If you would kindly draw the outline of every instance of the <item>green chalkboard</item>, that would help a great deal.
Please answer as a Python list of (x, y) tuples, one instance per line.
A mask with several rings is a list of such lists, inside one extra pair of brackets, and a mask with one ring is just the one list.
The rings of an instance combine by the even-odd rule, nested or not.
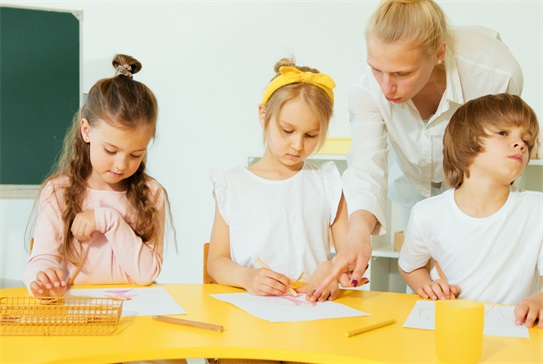
[(49, 173), (60, 152), (66, 130), (79, 107), (80, 87), (80, 30), (79, 21), (75, 15), (71, 13), (4, 7), (0, 7), (0, 185), (15, 185), (40, 184)]

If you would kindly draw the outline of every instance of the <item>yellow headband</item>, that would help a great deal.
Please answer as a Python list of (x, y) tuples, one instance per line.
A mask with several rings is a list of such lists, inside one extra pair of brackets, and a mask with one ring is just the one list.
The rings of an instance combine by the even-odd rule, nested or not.
[(334, 101), (334, 95), (332, 90), (335, 86), (333, 79), (329, 76), (322, 73), (304, 72), (294, 67), (286, 66), (282, 66), (279, 70), (281, 74), (272, 80), (265, 90), (262, 99), (262, 104), (266, 105), (269, 99), (275, 91), (284, 86), (289, 84), (300, 83), (307, 83), (315, 85), (324, 90), (330, 99), (333, 107)]

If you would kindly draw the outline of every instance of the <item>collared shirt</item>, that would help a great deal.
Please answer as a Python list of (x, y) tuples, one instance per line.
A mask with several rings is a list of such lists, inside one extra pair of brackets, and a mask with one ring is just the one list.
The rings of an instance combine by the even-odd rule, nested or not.
[[(372, 212), (381, 224), (381, 234), (385, 228), (385, 211), (388, 179), (389, 197), (402, 206), (410, 208), (417, 202), (432, 195), (440, 193), (448, 188), (442, 168), (443, 156), (443, 137), (445, 129), (452, 115), (461, 105), (470, 100), (487, 94), (506, 93), (520, 95), (523, 87), (523, 78), (520, 66), (507, 47), (500, 39), (498, 33), (490, 29), (481, 27), (456, 28), (447, 41), (445, 61), (447, 86), (437, 110), (427, 121), (423, 120), (412, 101), (401, 104), (397, 104), (387, 101), (368, 64), (362, 64), (355, 76), (350, 88), (349, 106), (353, 148), (347, 155), (348, 167), (343, 176), (344, 187), (349, 213), (363, 209)], [(388, 156), (389, 144), (394, 152)]]

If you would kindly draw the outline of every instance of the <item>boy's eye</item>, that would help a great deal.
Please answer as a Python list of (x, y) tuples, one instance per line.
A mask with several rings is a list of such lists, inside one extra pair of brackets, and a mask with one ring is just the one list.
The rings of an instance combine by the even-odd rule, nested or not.
[(502, 136), (506, 136), (508, 135), (506, 131), (498, 131), (497, 134)]

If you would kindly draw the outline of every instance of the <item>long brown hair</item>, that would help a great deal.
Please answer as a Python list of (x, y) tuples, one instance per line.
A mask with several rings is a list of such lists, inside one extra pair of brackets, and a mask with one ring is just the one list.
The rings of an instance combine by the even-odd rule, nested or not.
[[(85, 142), (80, 130), (81, 118), (86, 118), (91, 126), (104, 121), (112, 126), (131, 129), (141, 127), (149, 128), (155, 136), (158, 111), (157, 101), (152, 91), (142, 83), (134, 80), (133, 75), (141, 70), (142, 66), (139, 61), (128, 55), (119, 54), (114, 57), (112, 64), (116, 71), (115, 77), (99, 80), (89, 91), (86, 101), (74, 118), (70, 129), (65, 136), (62, 153), (50, 177), (43, 182), (42, 188), (51, 180), (63, 176), (67, 182), (63, 187), (62, 196), (65, 208), (62, 212), (62, 219), (64, 223), (63, 241), (61, 253), (71, 262), (75, 264), (81, 259), (75, 246), (71, 226), (76, 215), (82, 211), (81, 206), (87, 192), (86, 182), (92, 171), (89, 144)], [(135, 213), (134, 230), (144, 241), (150, 240), (155, 234), (158, 227), (157, 218), (158, 212), (155, 206), (155, 201), (147, 184), (151, 178), (146, 171), (146, 158), (144, 158), (136, 172), (125, 180), (127, 197)], [(166, 194), (165, 203), (169, 202)]]

